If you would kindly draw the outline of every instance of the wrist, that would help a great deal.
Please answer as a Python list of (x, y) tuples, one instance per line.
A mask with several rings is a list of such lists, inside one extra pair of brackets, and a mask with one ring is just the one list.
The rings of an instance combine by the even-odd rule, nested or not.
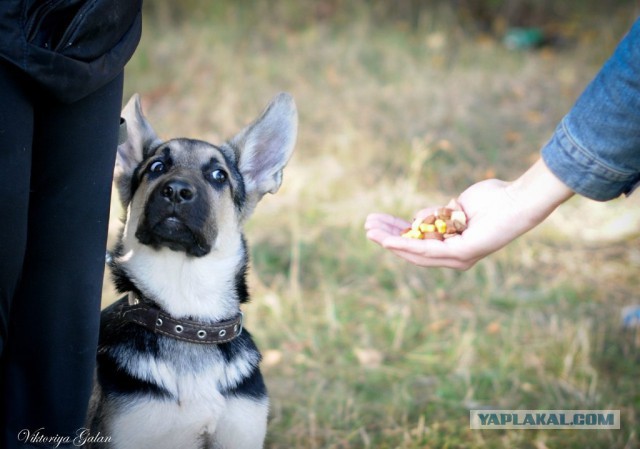
[(533, 221), (531, 228), (543, 220), (561, 204), (568, 200), (575, 193), (558, 178), (550, 170), (541, 158), (523, 174), (519, 178), (512, 182), (507, 187), (507, 192), (515, 202), (523, 208), (522, 213)]

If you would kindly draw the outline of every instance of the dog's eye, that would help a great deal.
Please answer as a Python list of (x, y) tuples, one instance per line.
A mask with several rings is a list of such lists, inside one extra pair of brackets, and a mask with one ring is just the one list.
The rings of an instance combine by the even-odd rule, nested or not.
[(215, 182), (221, 184), (227, 181), (227, 173), (224, 171), (220, 169), (216, 169), (210, 173), (210, 179)]
[(156, 161), (152, 163), (151, 163), (149, 167), (149, 171), (153, 173), (161, 173), (165, 172), (165, 164), (161, 161)]

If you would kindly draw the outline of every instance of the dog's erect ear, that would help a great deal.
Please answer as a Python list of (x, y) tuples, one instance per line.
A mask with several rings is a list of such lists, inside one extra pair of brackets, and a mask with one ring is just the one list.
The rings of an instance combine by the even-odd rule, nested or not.
[(143, 115), (139, 95), (135, 94), (131, 98), (122, 111), (121, 116), (126, 120), (127, 134), (127, 140), (122, 144), (118, 146), (115, 166), (114, 177), (120, 196), (122, 202), (127, 205), (131, 198), (131, 178), (135, 169), (148, 153), (149, 149), (160, 143), (160, 140), (152, 128)]
[(276, 193), (282, 182), (282, 172), (292, 154), (297, 136), (297, 110), (292, 96), (286, 93), (280, 93), (272, 101), (260, 117), (228, 142), (236, 152), (239, 169), (244, 179), (247, 198), (247, 206), (243, 215), (246, 217), (265, 193)]

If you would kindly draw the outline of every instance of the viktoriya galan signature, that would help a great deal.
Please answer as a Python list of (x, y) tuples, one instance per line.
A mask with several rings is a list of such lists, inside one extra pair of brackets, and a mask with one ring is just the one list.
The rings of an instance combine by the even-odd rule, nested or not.
[(61, 445), (67, 445), (72, 444), (73, 446), (80, 447), (90, 443), (107, 443), (111, 442), (111, 437), (103, 435), (99, 432), (93, 436), (89, 429), (81, 428), (77, 430), (75, 436), (54, 434), (56, 435), (48, 435), (43, 427), (33, 431), (26, 429), (21, 430), (18, 434), (18, 441), (31, 444), (46, 444), (57, 448)]

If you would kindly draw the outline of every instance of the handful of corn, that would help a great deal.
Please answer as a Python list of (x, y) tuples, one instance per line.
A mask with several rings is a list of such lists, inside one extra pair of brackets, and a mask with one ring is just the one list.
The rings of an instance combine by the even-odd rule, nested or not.
[(463, 210), (445, 207), (437, 209), (435, 213), (428, 216), (422, 220), (415, 219), (410, 228), (405, 229), (401, 235), (406, 238), (419, 239), (423, 240), (428, 239), (432, 239), (443, 240), (460, 234), (467, 228), (467, 218)]

